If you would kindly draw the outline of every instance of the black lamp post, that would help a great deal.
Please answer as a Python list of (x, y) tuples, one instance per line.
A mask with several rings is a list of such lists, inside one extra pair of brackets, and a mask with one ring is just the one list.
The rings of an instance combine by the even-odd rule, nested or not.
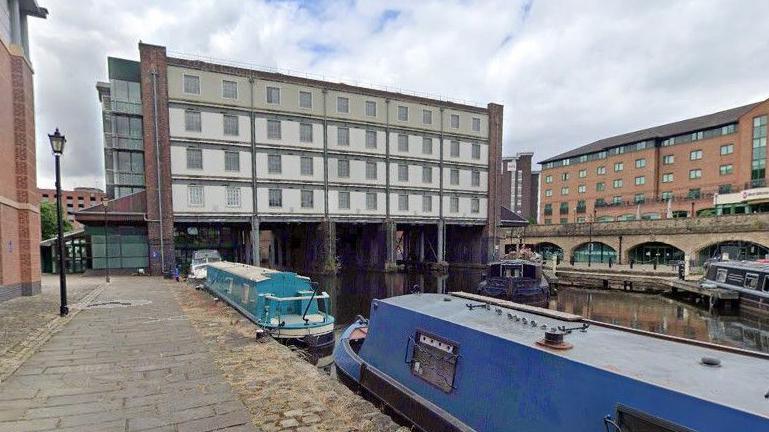
[(63, 152), (66, 141), (65, 135), (60, 134), (58, 127), (53, 134), (49, 134), (49, 138), (51, 146), (55, 159), (56, 189), (58, 236), (58, 248), (61, 304), (60, 307), (60, 315), (64, 316), (68, 315), (66, 284), (65, 252), (63, 226), (62, 213), (61, 190), (60, 158)]
[(102, 198), (102, 203), (104, 210), (104, 224), (105, 246), (105, 255), (106, 259), (105, 270), (105, 282), (110, 284), (110, 274), (109, 251), (109, 245), (108, 222), (107, 213), (109, 204), (109, 200), (106, 196)]

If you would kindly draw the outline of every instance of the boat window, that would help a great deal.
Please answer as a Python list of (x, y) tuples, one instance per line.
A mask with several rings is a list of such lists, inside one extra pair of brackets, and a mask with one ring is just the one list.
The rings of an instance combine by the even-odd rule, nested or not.
[(456, 343), (422, 331), (417, 331), (413, 340), (409, 339), (413, 344), (412, 356), (410, 362), (412, 374), (424, 380), (448, 394), (455, 388), (454, 383), (459, 347)]
[(504, 272), (503, 276), (507, 278), (520, 278), (521, 276), (521, 267), (519, 266), (505, 266), (504, 268)]
[(724, 283), (726, 280), (727, 275), (728, 271), (727, 269), (718, 269), (717, 271), (715, 280), (718, 282)]
[(488, 276), (491, 277), (499, 277), (500, 275), (501, 266), (499, 265), (491, 265), (489, 268), (488, 272)]
[(688, 428), (671, 422), (666, 420), (623, 405), (618, 405), (617, 410), (617, 423), (621, 431), (665, 432), (696, 432)]
[(769, 275), (765, 275), (764, 278), (763, 282), (762, 291), (767, 292), (769, 292)]
[(535, 266), (527, 265), (528, 266), (524, 266), (524, 275), (523, 273), (524, 278), (532, 279), (536, 277), (536, 268)]
[(757, 289), (758, 285), (758, 274), (754, 273), (747, 273), (745, 276), (744, 287), (746, 288), (753, 289)]

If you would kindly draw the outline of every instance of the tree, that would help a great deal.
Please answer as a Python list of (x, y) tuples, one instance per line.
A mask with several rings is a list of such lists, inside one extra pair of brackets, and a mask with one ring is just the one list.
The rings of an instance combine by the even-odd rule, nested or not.
[[(41, 240), (46, 240), (57, 236), (58, 227), (57, 229), (56, 205), (54, 202), (42, 201), (40, 205), (41, 236)], [(63, 212), (63, 228), (64, 232), (72, 231), (72, 225)]]

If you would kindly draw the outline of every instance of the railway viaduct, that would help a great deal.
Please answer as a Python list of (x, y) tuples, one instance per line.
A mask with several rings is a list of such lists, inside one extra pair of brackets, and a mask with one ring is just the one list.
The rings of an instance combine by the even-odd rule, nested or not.
[[(750, 214), (678, 219), (632, 221), (551, 225), (533, 225), (521, 228), (513, 228), (503, 242), (503, 250), (509, 250), (517, 244), (524, 244), (546, 254), (555, 252), (567, 260), (581, 254), (592, 241), (592, 251), (601, 250), (608, 251), (617, 264), (628, 263), (632, 257), (638, 262), (645, 254), (649, 262), (659, 258), (659, 263), (665, 263), (665, 258), (653, 257), (655, 250), (669, 251), (678, 259), (684, 258), (698, 264), (714, 251), (727, 252), (732, 259), (764, 257), (769, 251), (769, 214)], [(638, 250), (647, 251), (639, 254)]]

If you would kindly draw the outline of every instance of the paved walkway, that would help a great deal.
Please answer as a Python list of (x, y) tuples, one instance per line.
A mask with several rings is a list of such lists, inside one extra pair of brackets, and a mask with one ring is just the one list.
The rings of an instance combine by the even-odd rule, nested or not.
[(0, 384), (0, 432), (50, 431), (174, 431), (179, 432), (212, 431), (256, 431), (244, 406), (216, 366), (205, 344), (162, 281), (154, 278), (117, 277), (90, 303), (97, 306), (83, 309), (5, 381)]

